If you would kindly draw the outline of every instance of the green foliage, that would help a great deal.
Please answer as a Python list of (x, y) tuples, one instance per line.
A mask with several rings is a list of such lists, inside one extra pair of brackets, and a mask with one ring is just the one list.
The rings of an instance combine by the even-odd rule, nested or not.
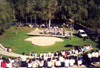
[[(32, 17), (35, 21), (35, 25), (36, 23), (36, 21), (49, 20), (49, 26), (51, 22), (51, 20), (56, 19), (60, 19), (65, 21), (65, 23), (67, 19), (68, 20), (70, 18), (74, 17), (73, 20), (74, 18), (75, 22), (77, 22), (88, 27), (89, 26), (90, 28), (94, 28), (94, 27), (98, 28), (98, 26), (100, 26), (99, 22), (98, 24), (100, 17), (100, 1), (98, 0), (7, 0), (6, 2), (2, 0), (1, 2), (0, 0), (1, 4), (1, 7), (0, 7), (2, 10), (1, 15), (0, 15), (2, 19), (0, 21), (1, 22), (8, 22), (9, 19), (6, 18), (9, 18), (10, 18), (14, 20), (21, 21), (19, 22), (24, 21), (25, 23), (26, 17), (31, 17), (32, 15)], [(92, 21), (90, 20), (95, 20), (95, 25), (92, 25), (92, 23), (88, 21)], [(5, 7), (4, 3), (6, 3), (7, 6)], [(9, 5), (8, 6), (8, 1), (11, 4)], [(7, 24), (5, 23), (3, 24), (1, 25), (3, 25)], [(9, 14), (6, 13), (11, 13)], [(6, 15), (6, 17), (4, 16)], [(3, 18), (3, 21), (2, 20)]]
[(9, 3), (7, 2), (0, 2), (0, 30), (4, 29), (12, 22), (13, 18), (13, 13)]

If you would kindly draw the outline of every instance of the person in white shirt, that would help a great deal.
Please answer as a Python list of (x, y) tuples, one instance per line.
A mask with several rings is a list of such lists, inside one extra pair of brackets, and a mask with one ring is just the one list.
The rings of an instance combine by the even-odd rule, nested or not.
[(92, 47), (90, 43), (89, 45), (89, 49), (92, 49)]
[(48, 68), (51, 68), (52, 66), (51, 58), (49, 58), (47, 64)]
[(8, 58), (11, 63), (12, 58), (10, 57)]
[(64, 60), (63, 56), (59, 56), (59, 60), (61, 63), (61, 67), (65, 66), (64, 65)]
[(95, 57), (95, 52), (92, 51), (92, 61), (94, 64), (96, 60)]
[(63, 49), (62, 54), (62, 56), (65, 56), (65, 51)]
[(44, 63), (42, 59), (40, 59), (39, 66), (39, 68), (43, 68)]
[(6, 62), (6, 67), (11, 68), (12, 66), (11, 62), (7, 59)]
[(75, 54), (78, 54), (78, 50), (75, 50)]
[(51, 57), (51, 52), (49, 52), (48, 55), (48, 57)]
[(96, 62), (98, 62), (99, 58), (99, 52), (97, 51), (95, 52)]
[(15, 67), (14, 60), (14, 58), (12, 58), (11, 61), (12, 67)]
[(57, 61), (55, 63), (55, 67), (61, 67), (61, 61), (60, 63), (59, 58), (57, 58)]
[(40, 55), (40, 57), (41, 59), (43, 55), (41, 51), (39, 57)]
[(11, 46), (9, 49), (10, 54), (12, 51)]
[(3, 61), (1, 57), (0, 59), (0, 68), (1, 66), (1, 62)]
[(32, 68), (37, 68), (38, 67), (38, 63), (34, 60), (36, 59), (32, 59)]
[(28, 63), (28, 68), (31, 68), (32, 67), (32, 63), (31, 58)]
[(100, 49), (99, 51), (99, 63), (100, 61)]
[(51, 58), (55, 57), (54, 56), (54, 52), (51, 53)]
[(5, 47), (4, 50), (7, 51), (7, 47)]
[(78, 63), (77, 61), (79, 67), (80, 66), (82, 65), (82, 59), (81, 61), (78, 57)]
[(32, 66), (32, 61), (31, 58), (27, 64), (29, 65), (26, 67), (31, 68)]
[(90, 60), (91, 62), (92, 60), (92, 54), (90, 53), (88, 53), (88, 57)]
[(69, 60), (67, 56), (64, 61), (65, 68), (68, 68), (69, 66)]
[(73, 58), (73, 56), (69, 61), (70, 66), (72, 67), (74, 65), (75, 61)]
[(20, 56), (22, 60), (22, 67), (26, 67), (26, 64), (25, 66), (26, 62), (25, 62), (27, 57), (26, 58), (25, 53), (22, 53), (22, 56)]
[(34, 57), (35, 55), (35, 59), (37, 57), (37, 53), (35, 51)]

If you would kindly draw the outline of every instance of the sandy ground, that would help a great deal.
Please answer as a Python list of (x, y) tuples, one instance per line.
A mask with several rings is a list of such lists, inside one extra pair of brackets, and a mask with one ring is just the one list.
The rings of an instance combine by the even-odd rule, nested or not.
[(63, 40), (59, 38), (53, 37), (46, 37), (36, 36), (38, 37), (34, 37), (30, 38), (24, 40), (27, 41), (31, 41), (32, 44), (40, 46), (49, 46), (55, 44), (57, 42), (63, 42)]

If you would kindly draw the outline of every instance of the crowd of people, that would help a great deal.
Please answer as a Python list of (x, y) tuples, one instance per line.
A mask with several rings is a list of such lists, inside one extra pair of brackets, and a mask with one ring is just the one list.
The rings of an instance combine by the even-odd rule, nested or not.
[(48, 29), (44, 29), (40, 31), (40, 34), (47, 34), (58, 35), (68, 37), (69, 36), (70, 38), (71, 34), (70, 33), (66, 33), (64, 29), (62, 28), (58, 29), (58, 26), (53, 26), (55, 27), (51, 27)]
[(39, 33), (44, 34), (52, 34), (59, 35), (63, 35), (63, 28), (59, 29), (58, 30), (58, 26), (53, 26), (55, 27), (51, 27), (48, 29), (41, 30), (41, 32)]
[[(12, 58), (10, 57), (7, 59), (1, 56), (0, 59), (0, 67), (9, 67), (7, 68), (14, 67), (21, 67), (36, 68), (44, 68), (42, 67), (46, 68), (59, 67), (66, 67), (64, 68), (73, 67), (75, 65), (76, 65), (80, 66), (84, 64), (84, 65), (88, 66), (86, 67), (92, 66), (91, 63), (95, 63), (94, 64), (100, 60), (100, 49), (98, 52), (98, 50), (95, 52), (93, 51), (90, 53), (85, 52), (91, 49), (92, 49), (91, 45), (87, 45), (89, 46), (79, 47), (74, 49), (66, 50), (58, 51), (54, 53), (55, 52), (51, 52), (45, 53), (46, 52), (42, 53), (41, 51), (38, 57), (36, 51), (34, 54), (33, 52), (31, 53), (30, 51), (29, 56), (33, 56), (35, 57), (31, 59), (26, 57), (25, 53), (22, 53), (23, 55), (19, 57)], [(80, 53), (83, 53), (83, 55), (80, 55), (78, 56), (76, 55)]]
[(11, 47), (5, 47), (4, 50), (11, 53), (12, 51)]

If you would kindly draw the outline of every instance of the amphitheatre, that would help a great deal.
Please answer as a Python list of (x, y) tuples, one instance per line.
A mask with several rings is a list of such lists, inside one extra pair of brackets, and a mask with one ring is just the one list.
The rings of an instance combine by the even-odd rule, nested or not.
[[(39, 33), (41, 30), (37, 28), (33, 30), (28, 32), (29, 33), (25, 32), (26, 33), (21, 35), (20, 31), (21, 32), (22, 32), (24, 28), (25, 27), (21, 27), (17, 29), (19, 30), (19, 31), (17, 35), (12, 32), (11, 32), (9, 36), (7, 33), (9, 39), (10, 37), (11, 39), (10, 35), (15, 36), (13, 37), (15, 38), (16, 36), (16, 40), (20, 40), (21, 38), (19, 37), (23, 36), (26, 38), (23, 38), (24, 43), (21, 42), (23, 41), (19, 41), (19, 43), (16, 43), (12, 45), (15, 45), (15, 46), (13, 46), (11, 46), (11, 47), (13, 51), (14, 52), (10, 53), (4, 50), (5, 47), (8, 47), (4, 45), (6, 44), (4, 43), (3, 42), (5, 39), (3, 41), (1, 40), (2, 43), (0, 45), (0, 54), (13, 57), (18, 57), (23, 55), (20, 54), (24, 51), (27, 51), (25, 52), (26, 54), (28, 50), (29, 53), (33, 48), (33, 53), (34, 51), (36, 49), (39, 51), (35, 51), (36, 52), (39, 54), (41, 52), (49, 52), (51, 49), (51, 52), (54, 50), (58, 49), (59, 51), (59, 49), (64, 47), (66, 49), (71, 47), (67, 47), (68, 45), (65, 46), (63, 43), (71, 44), (72, 43), (72, 46), (74, 44), (76, 46), (75, 44), (80, 45), (76, 43), (78, 42), (79, 44), (79, 42), (77, 41), (82, 41), (82, 38), (81, 38), (78, 40), (77, 39), (78, 39), (77, 36), (73, 35), (73, 38), (71, 39), (66, 39), (62, 36), (58, 35), (59, 36), (53, 35), (52, 36), (48, 34), (47, 35), (43, 34), (39, 34)], [(14, 51), (13, 47), (15, 47), (16, 46), (17, 47), (15, 48), (20, 47), (23, 46), (22, 47), (21, 51), (19, 48), (20, 53), (16, 52), (19, 50), (14, 49), (17, 51)], [(27, 58), (33, 58), (35, 57), (31, 56), (26, 55)], [(6, 41), (4, 41), (8, 44), (11, 45), (11, 44), (7, 43), (9, 41), (10, 43), (11, 40), (10, 39)], [(9, 29), (10, 31), (13, 30), (13, 27)], [(13, 39), (12, 40), (12, 42), (15, 42), (15, 39)], [(91, 40), (87, 40), (88, 45), (89, 44), (91, 43), (89, 43), (88, 42)], [(20, 46), (19, 44), (21, 43), (24, 44)], [(38, 50), (40, 49), (38, 49), (40, 46), (41, 50), (40, 48), (41, 51)], [(68, 33), (71, 31), (66, 31)], [(73, 66), (76, 68), (77, 68), (77, 66)], [(82, 42), (80, 44), (84, 44)], [(29, 47), (27, 50), (27, 46)], [(74, 38), (76, 38), (76, 39), (75, 41)], [(28, 43), (28, 45), (26, 45), (25, 44), (26, 44)], [(73, 43), (72, 42), (69, 41), (73, 41)], [(84, 67), (85, 68), (85, 66), (81, 66)], [(26, 48), (25, 50), (23, 49)], [(45, 50), (48, 49), (47, 51)], [(24, 36), (25, 35), (27, 36)], [(42, 49), (43, 48), (45, 49)], [(42, 51), (43, 50), (45, 51)]]

